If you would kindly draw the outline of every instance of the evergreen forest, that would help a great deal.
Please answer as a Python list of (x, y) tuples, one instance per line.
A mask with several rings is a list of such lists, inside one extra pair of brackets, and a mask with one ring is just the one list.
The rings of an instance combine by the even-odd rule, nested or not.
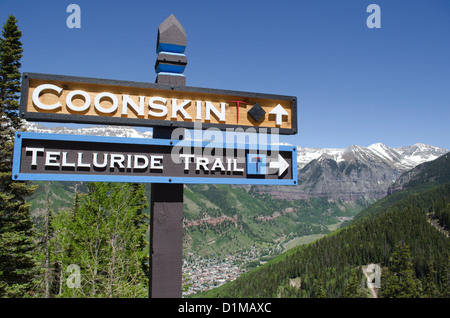
[[(200, 295), (202, 297), (259, 297), (266, 298), (289, 297), (334, 297), (370, 297), (363, 273), (363, 267), (373, 263), (381, 267), (380, 288), (377, 289), (377, 297), (395, 298), (400, 297), (408, 298), (423, 297), (449, 297), (449, 274), (450, 240), (448, 235), (450, 208), (450, 184), (445, 184), (424, 192), (403, 197), (388, 207), (376, 211), (364, 218), (308, 245), (294, 248), (234, 281)], [(300, 284), (291, 284), (295, 278)]]

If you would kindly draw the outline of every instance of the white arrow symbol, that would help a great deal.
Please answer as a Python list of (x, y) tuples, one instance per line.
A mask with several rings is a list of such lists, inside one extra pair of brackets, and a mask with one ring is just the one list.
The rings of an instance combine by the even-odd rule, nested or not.
[(276, 123), (277, 125), (281, 125), (282, 123), (282, 117), (283, 115), (287, 116), (289, 115), (285, 109), (279, 104), (268, 114), (275, 114), (276, 118)]
[(278, 169), (278, 175), (281, 176), (286, 170), (289, 166), (289, 165), (285, 160), (279, 153), (278, 155), (278, 161), (273, 161), (269, 162), (269, 168), (272, 169)]

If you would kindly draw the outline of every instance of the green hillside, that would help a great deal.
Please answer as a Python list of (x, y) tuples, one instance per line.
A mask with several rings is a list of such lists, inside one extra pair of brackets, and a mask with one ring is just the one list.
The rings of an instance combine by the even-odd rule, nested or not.
[[(226, 185), (188, 185), (184, 191), (184, 216), (185, 222), (184, 233), (185, 247), (184, 252), (203, 256), (213, 254), (219, 257), (241, 250), (245, 250), (253, 246), (270, 250), (272, 255), (283, 251), (285, 243), (297, 237), (316, 234), (326, 234), (330, 232), (329, 227), (339, 223), (338, 216), (353, 216), (363, 209), (365, 203), (346, 203), (339, 201), (329, 201), (325, 198), (311, 198), (307, 200), (285, 200), (275, 199), (266, 194), (259, 194), (237, 187)], [(200, 225), (190, 226), (194, 220), (204, 220)]]
[[(409, 196), (388, 208), (384, 213), (362, 221), (316, 241), (306, 246), (293, 249), (253, 271), (231, 282), (211, 291), (198, 295), (202, 297), (266, 297), (270, 298), (281, 297), (317, 297), (322, 285), (326, 297), (344, 297), (346, 288), (352, 277), (360, 272), (361, 266), (373, 263), (381, 264), (383, 268), (392, 266), (392, 255), (398, 245), (403, 242), (409, 246), (421, 296), (429, 275), (434, 275), (434, 284), (440, 295), (448, 293), (448, 268), (450, 248), (450, 241), (447, 235), (441, 232), (430, 223), (435, 221), (448, 231), (450, 208), (450, 184), (423, 193)], [(289, 282), (297, 277), (301, 283), (301, 287), (292, 287)]]
[[(335, 227), (341, 222), (336, 218), (344, 216), (352, 217), (364, 208), (367, 203), (363, 202), (351, 203), (339, 201), (330, 201), (325, 198), (312, 198), (308, 200), (285, 200), (275, 199), (266, 194), (258, 194), (246, 189), (229, 185), (194, 185), (185, 185), (184, 194), (184, 231), (183, 235), (184, 243), (184, 255), (193, 254), (201, 257), (206, 256), (224, 257), (237, 251), (244, 251), (254, 247), (264, 250), (266, 254), (276, 255), (284, 251), (286, 243), (298, 237), (309, 235), (324, 235), (330, 233), (330, 227)], [(35, 182), (40, 187), (29, 200), (35, 221), (39, 229), (42, 221), (42, 215), (47, 207), (47, 201), (52, 211), (56, 213), (61, 209), (66, 209), (72, 207), (75, 190), (75, 182)], [(76, 185), (78, 192), (84, 192), (86, 185), (79, 181)], [(150, 185), (146, 185), (146, 195), (150, 202)]]
[[(443, 175), (450, 166), (440, 158), (437, 169), (435, 164), (428, 164), (434, 170), (428, 172), (424, 168), (418, 176), (422, 181), (412, 180), (414, 186), (408, 187), (407, 191), (395, 193), (378, 202), (362, 212), (360, 217), (350, 225), (308, 245), (294, 248), (256, 269), (216, 289), (196, 295), (198, 297), (265, 297), (269, 298), (284, 297), (364, 297), (370, 295), (359, 283), (364, 282), (361, 267), (370, 264), (379, 264), (382, 269), (380, 297), (449, 297), (449, 280), (450, 240), (448, 234), (450, 226), (450, 184), (448, 179), (432, 177), (434, 187), (430, 189), (428, 176)], [(401, 286), (401, 278), (410, 285)], [(399, 263), (405, 264), (404, 268), (399, 269)], [(398, 260), (403, 257), (402, 263)]]

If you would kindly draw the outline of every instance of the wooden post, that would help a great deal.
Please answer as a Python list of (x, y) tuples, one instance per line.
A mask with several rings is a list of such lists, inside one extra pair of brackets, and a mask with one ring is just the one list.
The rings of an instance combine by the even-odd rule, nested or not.
[(150, 298), (181, 298), (182, 294), (182, 229), (183, 207), (183, 184), (152, 184), (151, 189), (151, 228), (150, 240), (151, 244), (150, 259), (151, 263), (150, 268)]
[[(183, 184), (151, 184), (150, 248), (150, 281), (149, 298), (181, 298), (182, 294), (182, 230), (183, 208)], [(156, 83), (168, 84), (181, 86), (185, 84), (185, 78), (182, 74), (187, 63), (186, 59), (183, 53), (186, 46), (186, 37), (184, 29), (175, 17), (171, 15), (158, 27), (158, 35), (157, 48), (158, 56), (155, 67), (157, 74)], [(174, 128), (157, 127), (153, 128), (153, 138), (170, 139)]]

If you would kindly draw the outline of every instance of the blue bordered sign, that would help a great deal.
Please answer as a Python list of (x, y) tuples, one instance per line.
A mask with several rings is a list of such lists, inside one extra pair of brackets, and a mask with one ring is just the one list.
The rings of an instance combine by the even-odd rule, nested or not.
[(74, 181), (127, 182), (146, 183), (182, 183), (239, 184), (297, 185), (297, 155), (295, 146), (277, 145), (247, 145), (182, 140), (131, 138), (76, 135), (31, 133), (27, 132), (16, 132), (12, 179), (17, 180)]

